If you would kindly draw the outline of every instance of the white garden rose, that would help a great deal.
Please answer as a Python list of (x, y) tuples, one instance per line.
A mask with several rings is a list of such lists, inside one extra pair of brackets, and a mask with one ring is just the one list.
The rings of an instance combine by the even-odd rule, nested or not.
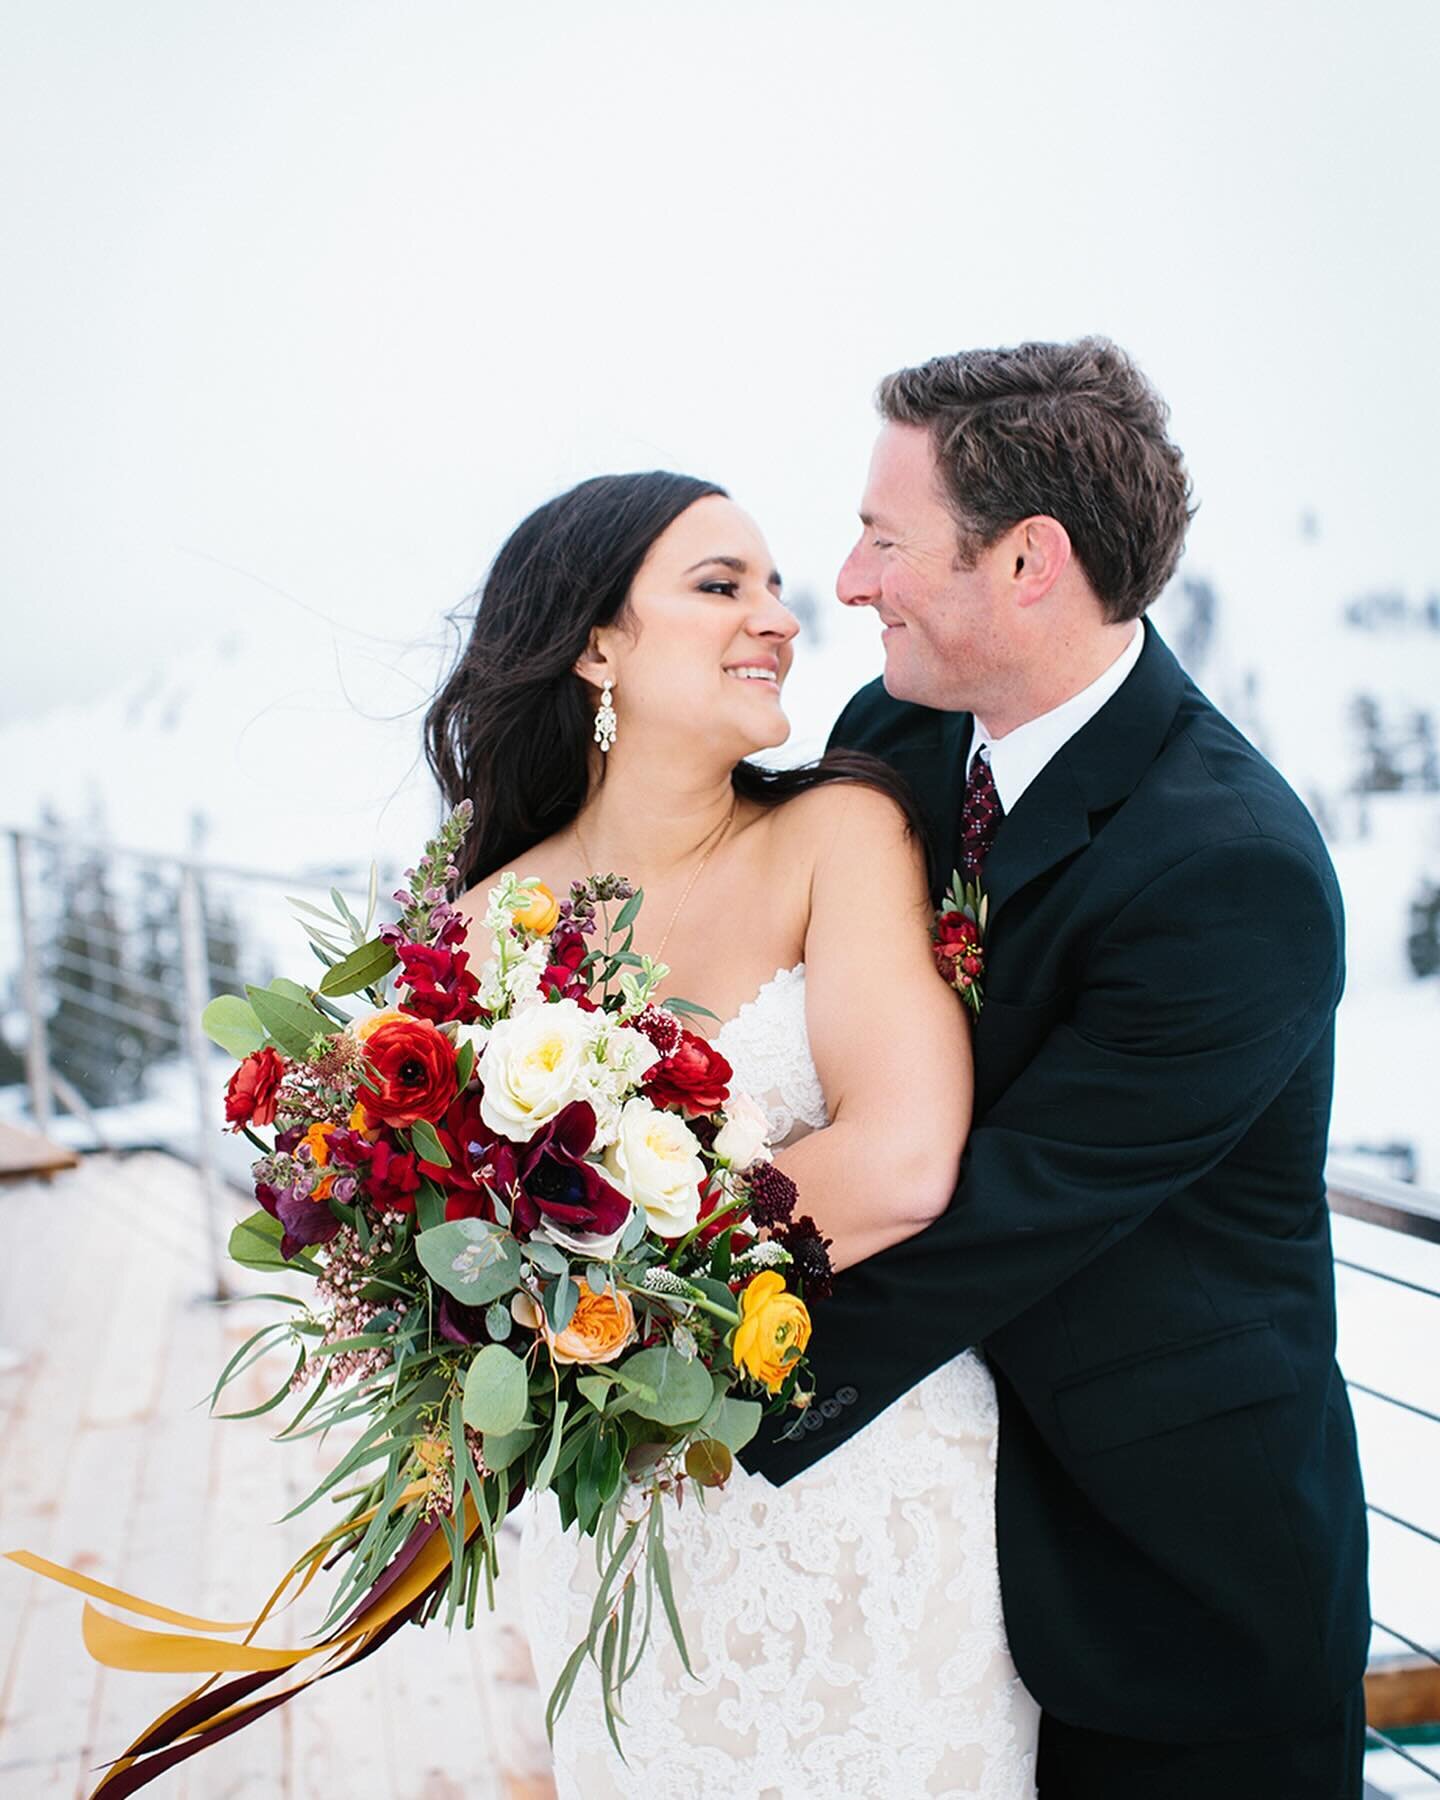
[(727, 1162), (738, 1173), (743, 1173), (769, 1151), (769, 1122), (766, 1114), (749, 1095), (741, 1091), (733, 1091), (724, 1109), (724, 1122), (714, 1141), (715, 1154)]
[(481, 1118), (494, 1131), (516, 1142), (527, 1142), (572, 1101), (589, 1098), (587, 1063), (594, 1035), (588, 1017), (572, 1000), (530, 1007), (492, 1026), (479, 1070), (483, 1086)]
[(595, 1262), (611, 1261), (616, 1254), (634, 1211), (632, 1205), (632, 1210), (620, 1227), (612, 1232), (604, 1234), (570, 1231), (548, 1218), (542, 1220), (532, 1235), (543, 1237), (561, 1247)]
[(607, 1149), (603, 1161), (615, 1185), (644, 1210), (650, 1228), (663, 1238), (678, 1238), (693, 1228), (698, 1220), (701, 1184), (706, 1174), (696, 1137), (680, 1116), (659, 1110), (643, 1097), (634, 1097), (622, 1107), (616, 1141)]

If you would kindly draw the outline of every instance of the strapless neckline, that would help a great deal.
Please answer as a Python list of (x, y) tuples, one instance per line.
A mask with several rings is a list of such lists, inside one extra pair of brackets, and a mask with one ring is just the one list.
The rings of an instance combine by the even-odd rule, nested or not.
[(734, 1088), (747, 1093), (766, 1114), (771, 1146), (776, 1150), (806, 1130), (818, 1129), (829, 1122), (825, 1096), (810, 1048), (806, 1018), (806, 974), (804, 961), (776, 971), (732, 1017), (722, 1023), (710, 1043), (731, 1067)]
[(727, 1029), (750, 1016), (759, 1008), (763, 1007), (768, 993), (784, 982), (798, 975), (803, 976), (806, 966), (803, 959), (792, 966), (778, 968), (774, 974), (759, 985), (754, 994), (741, 1004), (737, 1012), (721, 1022), (717, 1027), (711, 1041), (716, 1042)]

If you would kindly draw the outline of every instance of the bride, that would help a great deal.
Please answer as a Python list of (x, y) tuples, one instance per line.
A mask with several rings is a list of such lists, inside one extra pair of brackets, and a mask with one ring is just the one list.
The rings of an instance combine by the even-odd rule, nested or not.
[[(767, 1114), (777, 1158), (824, 1234), (837, 1272), (919, 1231), (947, 1206), (969, 1122), (972, 1068), (963, 1009), (931, 965), (924, 863), (907, 800), (882, 764), (835, 756), (805, 771), (766, 772), (745, 759), (788, 738), (782, 697), (798, 633), (763, 536), (720, 488), (685, 476), (656, 473), (595, 478), (539, 508), (510, 537), (487, 578), (466, 650), (427, 718), (427, 748), (448, 800), (476, 803), (465, 897), (473, 960), (492, 950), (481, 921), (491, 880), (511, 866), (564, 894), (575, 878), (614, 870), (646, 892), (635, 947), (669, 966), (661, 995), (685, 996), (715, 1016), (695, 1021)], [(674, 1800), (798, 1800), (845, 1795), (1033, 1797), (1037, 1709), (1017, 1678), (1005, 1644), (993, 1536), (996, 1401), (984, 1364), (970, 1351), (941, 1367), (862, 1429), (780, 1488), (737, 1464), (724, 1488), (666, 1498), (665, 1538), (695, 1676), (686, 1675), (662, 1618), (623, 1696), (622, 1764), (605, 1731), (596, 1672), (587, 1665), (555, 1730), (555, 1776), (561, 1800), (634, 1794), (652, 1781)], [(524, 1618), (543, 1695), (586, 1628), (597, 1577), (593, 1543), (562, 1531), (553, 1494), (527, 1499), (520, 1568)], [(812, 1352), (824, 1363), (825, 1306), (815, 1304)], [(907, 1328), (904, 1317), (875, 1318), (876, 1340)]]

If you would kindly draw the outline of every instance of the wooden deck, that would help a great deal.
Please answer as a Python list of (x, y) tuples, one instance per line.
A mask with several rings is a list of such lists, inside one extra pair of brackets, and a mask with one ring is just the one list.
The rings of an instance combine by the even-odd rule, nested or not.
[[(94, 1157), (58, 1177), (0, 1185), (0, 1343), (16, 1354), (0, 1377), (0, 1548), (25, 1548), (180, 1610), (229, 1619), (252, 1615), (284, 1568), (317, 1532), (319, 1514), (274, 1526), (319, 1470), (305, 1447), (272, 1445), (273, 1420), (214, 1422), (200, 1404), (228, 1354), (275, 1309), (249, 1301), (217, 1307), (205, 1301), (204, 1192), (195, 1171), (163, 1154)], [(501, 1584), (502, 1610), (471, 1632), (406, 1629), (380, 1653), (157, 1781), (154, 1791), (173, 1800), (279, 1800), (547, 1800), (554, 1793), (533, 1670)], [(192, 1684), (182, 1678), (105, 1671), (89, 1661), (80, 1638), (80, 1596), (0, 1562), (0, 1795), (85, 1796), (101, 1763)], [(269, 1642), (293, 1641), (317, 1620), (290, 1614)], [(265, 1397), (259, 1371), (248, 1394), (236, 1407)]]

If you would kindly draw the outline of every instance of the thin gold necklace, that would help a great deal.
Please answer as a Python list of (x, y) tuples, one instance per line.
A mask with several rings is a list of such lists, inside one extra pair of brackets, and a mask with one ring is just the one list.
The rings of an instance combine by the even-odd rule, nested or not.
[[(689, 879), (670, 917), (653, 958), (657, 963), (662, 960), (665, 947), (680, 913), (713, 854), (724, 840), (738, 808), (738, 793), (732, 799), (732, 805), (719, 829), (719, 834), (704, 852)], [(599, 873), (579, 831), (578, 817), (572, 824), (572, 831), (588, 872)]]

